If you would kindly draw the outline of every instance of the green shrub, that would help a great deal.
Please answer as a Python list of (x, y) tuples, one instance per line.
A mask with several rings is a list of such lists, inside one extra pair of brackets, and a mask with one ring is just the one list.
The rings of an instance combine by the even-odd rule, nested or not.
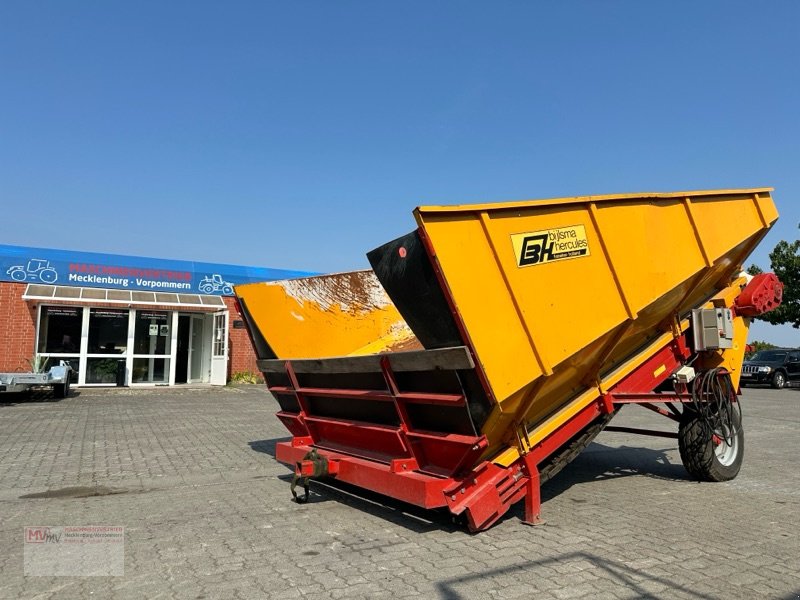
[(258, 384), (263, 382), (260, 374), (254, 373), (250, 371), (239, 371), (232, 374), (229, 383), (234, 384)]

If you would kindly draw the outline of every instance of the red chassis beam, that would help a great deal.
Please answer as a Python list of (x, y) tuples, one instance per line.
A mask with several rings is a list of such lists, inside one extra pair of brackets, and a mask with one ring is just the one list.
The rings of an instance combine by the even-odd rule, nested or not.
[[(452, 483), (450, 479), (437, 477), (403, 469), (401, 463), (385, 464), (327, 450), (317, 450), (318, 454), (331, 462), (338, 463), (338, 472), (335, 476), (336, 479), (392, 497), (405, 502), (429, 509), (439, 508), (445, 505), (444, 489)], [(301, 472), (303, 460), (311, 449), (309, 445), (294, 445), (290, 442), (281, 442), (276, 445), (276, 459), (284, 463), (296, 466), (297, 470)]]

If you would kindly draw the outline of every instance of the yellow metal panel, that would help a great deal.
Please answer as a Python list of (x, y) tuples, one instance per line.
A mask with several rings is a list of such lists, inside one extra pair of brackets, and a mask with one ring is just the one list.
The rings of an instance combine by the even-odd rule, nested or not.
[(627, 297), (634, 311), (639, 312), (655, 301), (667, 291), (672, 289), (699, 271), (706, 265), (682, 199), (667, 199), (656, 204), (608, 203), (599, 206), (597, 210), (597, 220), (610, 256)]
[[(455, 220), (447, 216), (433, 220), (425, 226), (428, 234), (447, 241), (440, 248), (437, 242), (437, 259), (443, 266), (457, 262), (468, 267), (471, 276), (460, 277), (457, 281), (448, 280), (448, 284), (457, 286), (452, 295), (458, 298), (458, 309), (470, 316), (467, 334), (473, 340), (476, 351), (476, 359), (483, 369), (492, 373), (492, 389), (501, 399), (544, 372), (523, 326), (512, 299), (508, 294), (502, 271), (490, 246), (478, 214)], [(472, 323), (480, 324), (473, 330)]]
[(762, 221), (765, 226), (775, 222), (779, 216), (776, 208), (770, 196), (769, 190), (765, 191), (759, 192), (758, 191), (754, 192), (758, 209), (762, 216)]
[[(513, 212), (497, 211), (491, 214), (489, 234), (499, 251), (499, 262), (507, 273), (509, 288), (504, 292), (516, 298), (522, 309), (522, 323), (532, 334), (533, 342), (550, 369), (612, 329), (628, 317), (595, 230), (591, 224), (587, 205), (575, 206)], [(551, 243), (554, 249), (563, 247), (566, 254), (574, 251), (573, 244), (582, 235), (576, 231), (579, 226), (588, 240), (587, 254), (574, 257), (554, 258), (541, 263), (522, 267), (510, 241), (514, 234), (536, 234), (541, 231), (552, 232), (545, 243), (547, 249)], [(587, 306), (587, 297), (575, 291), (582, 288), (604, 290), (604, 294), (594, 300), (592, 306)], [(576, 230), (574, 238), (559, 240), (554, 232)], [(479, 320), (476, 325), (479, 329), (485, 326), (485, 320)]]
[[(596, 398), (593, 381), (625, 361), (634, 368), (648, 356), (640, 347), (665, 330), (676, 314), (701, 304), (726, 284), (778, 215), (766, 189), (613, 196), (468, 206), (419, 208), (415, 217), (429, 240), (447, 289), (497, 404), (483, 428), (492, 448), (509, 441), (511, 423), (522, 425), (536, 437), (554, 423), (567, 405), (582, 408), (574, 398)], [(545, 253), (543, 244), (557, 243)]]
[(318, 358), (421, 348), (419, 343), (371, 271), (355, 272), (235, 286), (236, 294), (242, 299), (265, 339), (279, 358)]
[[(612, 293), (617, 288), (585, 206), (492, 212), (486, 229), (481, 227), (480, 218), (470, 215), (457, 222), (448, 215), (424, 216), (424, 226), (434, 245), (436, 254), (479, 361), (483, 367), (497, 399), (502, 400), (519, 390), (542, 373), (552, 372), (553, 367), (626, 319), (627, 314), (619, 294)], [(591, 255), (519, 267), (512, 236), (536, 233), (549, 228), (567, 228), (577, 224), (583, 224)], [(584, 287), (606, 291), (596, 299), (597, 305), (587, 306), (585, 296), (575, 291)]]
[[(566, 404), (546, 420), (528, 432), (528, 438), (531, 448), (545, 439), (589, 404), (597, 399), (602, 391), (611, 387), (620, 381), (644, 362), (655, 352), (662, 347), (672, 339), (672, 333), (666, 333), (653, 340), (635, 356), (620, 366), (616, 370), (605, 377), (600, 385), (590, 386), (581, 394)], [(495, 458), (494, 462), (503, 466), (507, 466), (514, 462), (520, 455), (519, 449), (515, 447), (509, 447)], [(689, 320), (684, 320), (680, 325), (681, 330), (685, 331), (689, 325)]]
[(709, 253), (711, 260), (716, 260), (737, 244), (752, 235), (754, 224), (761, 225), (761, 218), (756, 201), (752, 195), (742, 197), (737, 202), (727, 198), (709, 199), (692, 203), (692, 211)]

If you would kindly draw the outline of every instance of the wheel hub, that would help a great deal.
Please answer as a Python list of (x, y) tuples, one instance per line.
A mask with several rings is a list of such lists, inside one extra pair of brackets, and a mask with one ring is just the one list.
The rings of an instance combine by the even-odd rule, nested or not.
[(733, 433), (727, 425), (722, 425), (719, 431), (715, 431), (714, 437), (715, 444), (714, 451), (719, 462), (724, 466), (729, 466), (734, 463), (739, 451), (738, 442), (738, 436)]

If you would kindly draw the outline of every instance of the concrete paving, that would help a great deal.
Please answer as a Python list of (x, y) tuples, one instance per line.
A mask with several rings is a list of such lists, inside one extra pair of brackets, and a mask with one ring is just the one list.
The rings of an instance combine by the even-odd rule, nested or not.
[[(800, 390), (745, 389), (746, 459), (740, 476), (730, 483), (704, 484), (688, 481), (674, 440), (604, 432), (577, 460), (543, 488), (545, 526), (532, 528), (520, 524), (521, 505), (489, 531), (474, 536), (452, 525), (446, 516), (417, 510), (374, 496), (312, 483), (312, 501), (302, 506), (290, 502), (290, 470), (273, 460), (274, 444), (288, 435), (274, 416), (276, 404), (261, 386), (216, 389), (82, 390), (63, 401), (4, 399), (0, 411), (0, 598), (391, 598), (492, 599), (759, 598), (800, 599), (800, 474), (796, 446), (800, 429)], [(35, 525), (68, 526), (103, 524), (125, 526), (124, 576), (99, 577), (44, 577), (23, 575), (23, 527)], [(673, 423), (637, 407), (627, 407), (613, 424), (673, 430)], [(22, 497), (49, 491), (44, 497)]]

